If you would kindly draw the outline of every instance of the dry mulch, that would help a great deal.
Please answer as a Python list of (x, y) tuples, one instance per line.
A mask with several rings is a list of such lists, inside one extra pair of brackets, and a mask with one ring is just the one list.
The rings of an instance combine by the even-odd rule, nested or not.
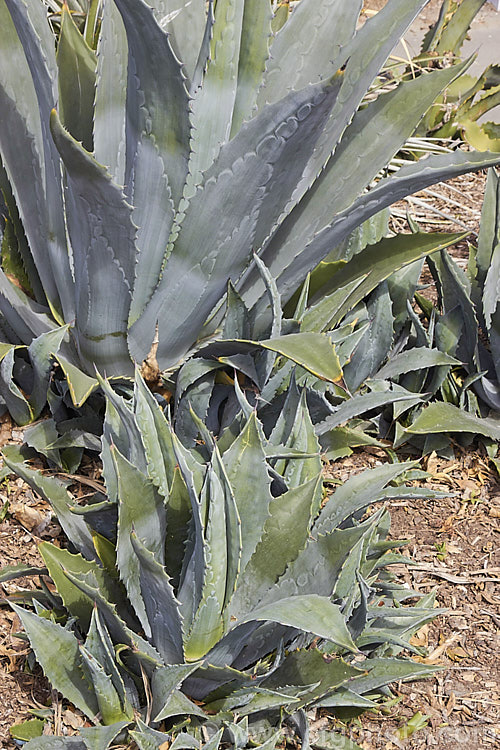
[[(437, 606), (448, 608), (448, 612), (423, 628), (415, 637), (414, 645), (427, 647), (429, 654), (424, 661), (443, 666), (447, 669), (424, 681), (397, 685), (393, 692), (401, 699), (387, 715), (366, 713), (358, 726), (350, 727), (351, 737), (365, 749), (388, 750), (431, 747), (437, 750), (451, 750), (462, 744), (472, 750), (498, 746), (500, 738), (500, 568), (500, 479), (486, 458), (476, 451), (458, 449), (455, 461), (441, 460), (433, 454), (423, 461), (423, 467), (432, 475), (423, 486), (455, 494), (450, 498), (393, 502), (389, 506), (392, 518), (392, 537), (410, 539), (410, 545), (401, 551), (408, 556), (411, 566), (394, 566), (393, 571), (401, 581), (422, 593), (437, 589)], [(333, 474), (343, 479), (355, 472), (384, 460), (384, 452), (376, 448), (357, 454), (332, 467)], [(427, 717), (427, 725), (408, 739), (401, 739), (405, 725), (418, 711)]]

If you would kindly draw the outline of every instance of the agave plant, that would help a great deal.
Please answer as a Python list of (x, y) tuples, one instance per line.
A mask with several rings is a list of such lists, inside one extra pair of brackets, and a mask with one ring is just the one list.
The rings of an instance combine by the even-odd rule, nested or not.
[[(282, 413), (268, 439), (255, 412), (237, 415), (239, 429), (227, 429), (217, 442), (206, 429), (196, 449), (187, 450), (177, 438), (158, 403), (137, 374), (133, 401), (125, 400), (103, 382), (107, 403), (102, 458), (106, 488), (83, 504), (69, 494), (61, 482), (29, 467), (27, 449), (10, 446), (3, 451), (6, 463), (51, 503), (74, 551), (43, 542), (39, 548), (54, 587), (13, 596), (11, 603), (23, 624), (37, 659), (53, 686), (84, 713), (95, 726), (81, 731), (81, 738), (41, 737), (30, 742), (26, 748), (106, 748), (125, 729), (140, 748), (159, 748), (182, 729), (175, 743), (208, 741), (211, 749), (222, 741), (243, 749), (248, 743), (274, 747), (285, 719), (304, 734), (305, 709), (326, 708), (339, 715), (376, 706), (376, 699), (391, 681), (428, 675), (433, 667), (397, 655), (402, 650), (419, 651), (408, 642), (413, 633), (436, 614), (432, 594), (411, 608), (402, 604), (417, 593), (393, 583), (386, 566), (405, 559), (390, 551), (402, 542), (387, 539), (390, 518), (383, 507), (365, 516), (367, 506), (390, 497), (422, 496), (427, 491), (388, 484), (401, 479), (413, 464), (388, 464), (354, 477), (324, 500), (318, 446), (303, 392), (294, 409)], [(3, 579), (26, 573), (24, 567), (2, 571)]]
[[(466, 271), (444, 250), (427, 259), (438, 293), (438, 302), (434, 304), (419, 292), (418, 282), (422, 267), (421, 260), (398, 272), (368, 297), (365, 311), (363, 301), (353, 312), (352, 330), (360, 336), (351, 335), (355, 348), (347, 365), (342, 360), (343, 348), (339, 352), (346, 382), (351, 385), (364, 384), (350, 399), (336, 392), (337, 406), (330, 393), (328, 404), (331, 411), (316, 427), (329, 457), (338, 457), (350, 451), (350, 447), (376, 441), (377, 437), (389, 437), (396, 448), (408, 441), (421, 452), (449, 450), (449, 433), (463, 443), (469, 443), (474, 435), (480, 435), (494, 457), (500, 436), (498, 414), (500, 410), (498, 329), (499, 301), (498, 279), (499, 213), (499, 174), (492, 168), (488, 175), (477, 247), (471, 244), (469, 261)], [(348, 428), (339, 426), (350, 420)], [(370, 352), (368, 360), (360, 355)]]
[[(98, 36), (95, 53), (64, 7), (57, 48), (42, 0), (1, 0), (0, 5), (0, 91), (2, 115), (0, 134), (3, 269), (0, 276), (2, 398), (20, 424), (37, 418), (45, 403), (54, 355), (59, 367), (48, 399), (54, 409), (71, 399), (78, 406), (96, 389), (95, 369), (115, 377), (132, 376), (134, 362), (143, 363), (154, 350), (160, 371), (175, 370), (210, 338), (220, 338), (230, 281), (257, 321), (252, 335), (260, 342), (273, 338), (269, 299), (262, 267), (269, 269), (284, 303), (288, 301), (312, 269), (368, 218), (401, 197), (434, 182), (498, 162), (499, 155), (463, 152), (434, 156), (378, 183), (374, 190), (365, 189), (405, 141), (437, 95), (464, 69), (460, 66), (420, 77), (362, 107), (363, 98), (394, 45), (426, 0), (391, 0), (380, 13), (357, 30), (361, 0), (347, 4), (337, 0), (303, 0), (290, 16), (273, 17), (271, 2), (256, 0), (194, 0), (180, 7), (172, 0), (154, 0), (151, 8), (142, 0), (104, 0), (100, 22), (90, 26)], [(295, 350), (296, 343), (285, 330), (278, 349)], [(421, 246), (405, 257), (402, 265), (423, 255)], [(386, 259), (398, 257), (398, 239), (394, 239)]]
[[(422, 121), (417, 130), (419, 135), (428, 134), (438, 138), (447, 139), (461, 137), (468, 141), (475, 148), (497, 151), (500, 138), (500, 124), (493, 122), (484, 123), (484, 116), (500, 104), (500, 68), (498, 64), (490, 64), (479, 77), (465, 73), (452, 82), (445, 94), (440, 95)], [(412, 62), (413, 71), (424, 68), (449, 64), (450, 57), (455, 60), (459, 59), (462, 47), (472, 22), (487, 0), (444, 0), (438, 20), (429, 30), (424, 39), (420, 53)]]
[[(500, 292), (498, 287), (500, 187), (500, 178), (497, 170), (491, 169), (488, 174), (477, 246), (471, 245), (468, 267), (465, 271), (446, 253), (435, 256), (428, 261), (438, 289), (438, 305), (435, 307), (417, 293), (417, 299), (426, 318), (431, 321), (435, 339), (440, 350), (457, 357), (462, 364), (450, 374), (448, 367), (435, 374), (434, 382), (443, 403), (430, 404), (426, 409), (417, 409), (408, 424), (406, 437), (412, 434), (426, 435), (430, 448), (443, 445), (443, 436), (435, 433), (458, 433), (477, 434), (493, 442), (491, 455), (495, 454), (500, 435), (498, 416), (500, 409), (500, 389), (499, 312)], [(490, 412), (492, 418), (483, 418)]]

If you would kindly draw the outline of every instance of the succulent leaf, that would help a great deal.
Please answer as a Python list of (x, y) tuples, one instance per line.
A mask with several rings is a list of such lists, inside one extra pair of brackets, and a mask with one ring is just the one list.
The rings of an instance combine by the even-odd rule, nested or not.
[(146, 563), (145, 559), (140, 560), (134, 547), (132, 536), (133, 532), (137, 537), (154, 556), (155, 560), (161, 565), (164, 560), (164, 545), (166, 522), (164, 504), (152, 482), (139, 471), (114, 447), (112, 453), (118, 479), (118, 494), (119, 498), (117, 552), (117, 565), (131, 601), (148, 637), (151, 637), (151, 628), (144, 602), (141, 585), (141, 571)]
[(133, 549), (139, 561), (141, 591), (151, 631), (151, 638), (165, 663), (181, 663), (184, 657), (182, 624), (179, 611), (179, 603), (176, 599), (171, 582), (163, 566), (158, 563), (153, 554), (133, 532), (131, 539)]
[(125, 160), (126, 156), (125, 143), (126, 136), (125, 132), (128, 48), (125, 30), (120, 14), (113, 0), (104, 0), (102, 9), (101, 26), (97, 47), (97, 66), (93, 125), (94, 155), (98, 163), (105, 165), (114, 182), (121, 186), (125, 186)]
[[(47, 619), (38, 616), (12, 603), (10, 604), (20, 619), (28, 635), (37, 659), (49, 680), (61, 692), (90, 719), (94, 718), (99, 710), (97, 698), (91, 683), (86, 677), (77, 639), (72, 633)], [(54, 648), (46, 649), (47, 643), (54, 644)]]
[(80, 142), (87, 151), (93, 151), (93, 110), (95, 91), (96, 69), (96, 55), (90, 48), (78, 29), (67, 7), (63, 5), (60, 35), (57, 51), (57, 56), (59, 91), (59, 105), (62, 122), (75, 139)]

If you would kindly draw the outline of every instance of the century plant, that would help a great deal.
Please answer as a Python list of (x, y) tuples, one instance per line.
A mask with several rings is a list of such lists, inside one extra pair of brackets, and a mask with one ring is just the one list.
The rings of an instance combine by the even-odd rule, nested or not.
[[(448, 88), (445, 94), (440, 95), (422, 121), (417, 130), (418, 134), (425, 134), (444, 139), (463, 138), (476, 148), (500, 151), (500, 125), (495, 122), (484, 122), (485, 115), (500, 104), (500, 65), (491, 63), (478, 77), (465, 73), (458, 77)], [(420, 54), (412, 62), (413, 71), (423, 68), (449, 64), (450, 58), (455, 60), (459, 59), (462, 47), (472, 22), (487, 0), (443, 0), (438, 20), (429, 30), (424, 38)]]
[[(395, 448), (407, 442), (420, 452), (449, 451), (449, 434), (464, 443), (469, 443), (473, 435), (480, 435), (494, 459), (500, 434), (497, 416), (500, 411), (500, 385), (499, 312), (500, 176), (493, 167), (488, 174), (477, 244), (469, 243), (469, 261), (465, 271), (445, 249), (426, 259), (435, 282), (438, 300), (436, 304), (423, 294), (419, 284), (423, 261), (417, 261), (396, 273), (355, 307), (349, 317), (351, 335), (344, 340), (339, 352), (345, 382), (355, 393), (350, 397), (323, 384), (322, 389), (328, 393), (328, 401), (323, 401), (323, 421), (319, 420), (316, 430), (329, 457), (336, 458), (349, 452), (351, 447), (389, 437)], [(318, 400), (319, 382), (309, 385)], [(322, 306), (328, 310), (327, 300), (323, 297)], [(350, 337), (352, 344), (345, 352)], [(344, 362), (346, 352), (351, 359)], [(349, 421), (347, 428), (339, 426)]]
[[(38, 546), (47, 569), (19, 567), (2, 570), (1, 580), (38, 572), (46, 584), (41, 588), (15, 594), (9, 599), (25, 628), (37, 660), (54, 687), (94, 724), (73, 738), (38, 737), (25, 746), (31, 750), (73, 747), (83, 750), (105, 749), (127, 733), (140, 749), (155, 750), (176, 737), (174, 747), (199, 747), (202, 740), (208, 748), (257, 746), (274, 748), (286, 723), (307, 743), (307, 711), (324, 710), (343, 718), (375, 707), (391, 682), (428, 675), (434, 668), (399, 654), (403, 650), (420, 654), (409, 638), (436, 614), (433, 594), (423, 597), (392, 580), (388, 566), (407, 559), (391, 551), (403, 542), (387, 539), (390, 523), (384, 504), (366, 509), (388, 498), (430, 495), (429, 491), (401, 486), (414, 464), (387, 464), (353, 477), (328, 497), (324, 495), (318, 445), (304, 395), (297, 390), (296, 408), (283, 411), (267, 436), (256, 412), (244, 406), (218, 440), (202, 426), (198, 446), (189, 450), (180, 442), (158, 403), (137, 373), (133, 400), (124, 399), (103, 381), (107, 402), (102, 458), (105, 488), (82, 501), (71, 495), (61, 481), (29, 466), (30, 450), (12, 445), (4, 449), (4, 461), (50, 503), (72, 547), (66, 550), (46, 541)], [(420, 598), (416, 606), (406, 606), (408, 598)]]
[[(430, 450), (443, 446), (443, 433), (460, 433), (479, 434), (490, 449), (490, 456), (495, 456), (500, 434), (497, 415), (500, 410), (500, 293), (499, 284), (500, 238), (500, 178), (497, 169), (490, 169), (487, 178), (478, 242), (469, 244), (469, 261), (465, 271), (446, 253), (437, 254), (428, 260), (438, 293), (438, 304), (434, 305), (417, 292), (416, 301), (422, 310), (424, 321), (429, 321), (436, 348), (459, 359), (450, 373), (450, 367), (437, 368), (431, 381), (433, 389), (443, 403), (433, 403), (423, 410), (419, 406), (414, 412), (408, 426), (407, 438), (414, 434), (425, 436)], [(490, 413), (494, 418), (485, 418)]]
[[(285, 329), (278, 337), (273, 333), (268, 276), (272, 278), (282, 301), (287, 303), (318, 263), (333, 252), (334, 260), (345, 261), (345, 239), (372, 216), (400, 198), (437, 181), (499, 162), (498, 154), (462, 152), (432, 156), (368, 187), (406, 140), (438, 94), (464, 69), (466, 63), (418, 77), (365, 105), (364, 97), (391, 50), (427, 0), (390, 0), (381, 12), (357, 29), (362, 0), (303, 0), (288, 17), (284, 8), (274, 17), (268, 0), (192, 0), (179, 9), (177, 0), (154, 0), (152, 9), (142, 0), (104, 0), (98, 21), (94, 2), (90, 6), (95, 22), (83, 26), (83, 37), (65, 6), (56, 36), (49, 25), (43, 0), (0, 0), (0, 142), (2, 205), (2, 269), (0, 273), (1, 395), (14, 418), (23, 425), (39, 416), (47, 399), (57, 421), (67, 425), (70, 399), (79, 407), (97, 387), (96, 370), (110, 377), (131, 377), (135, 363), (149, 362), (154, 372), (173, 372), (169, 388), (176, 389), (176, 370), (208, 341), (221, 339), (230, 287), (252, 313), (254, 323), (241, 349), (259, 345), (263, 359), (270, 349), (304, 365), (318, 345), (332, 351), (329, 338), (314, 332), (305, 338)], [(448, 235), (433, 242), (422, 236), (408, 252), (395, 237), (377, 250), (388, 274), (454, 239)], [(364, 269), (371, 254), (360, 253), (357, 260)], [(354, 284), (365, 274), (352, 268)]]

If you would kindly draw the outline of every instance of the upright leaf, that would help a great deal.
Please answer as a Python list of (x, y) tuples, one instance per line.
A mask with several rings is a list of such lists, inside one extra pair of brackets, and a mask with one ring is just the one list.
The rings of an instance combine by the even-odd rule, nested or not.
[(336, 63), (342, 48), (353, 38), (362, 4), (361, 0), (354, 0), (348, 4), (339, 0), (302, 0), (301, 4), (296, 6), (289, 20), (278, 32), (273, 39), (262, 88), (259, 93), (259, 106), (276, 101), (282, 97), (285, 91), (302, 88), (308, 84), (331, 75), (341, 66)]
[(260, 0), (247, 0), (244, 4), (238, 71), (237, 87), (232, 119), (231, 135), (234, 136), (244, 121), (250, 119), (256, 107), (258, 93), (268, 58), (271, 39), (271, 26), (272, 16), (271, 3)]
[(234, 493), (236, 505), (241, 522), (242, 549), (241, 554), (241, 570), (244, 570), (261, 537), (265, 522), (269, 515), (269, 504), (272, 498), (270, 490), (271, 481), (268, 474), (265, 453), (262, 440), (262, 433), (254, 413), (249, 418), (245, 426), (231, 446), (223, 455), (222, 459), (229, 482)]
[(196, 93), (193, 104), (193, 142), (189, 168), (191, 185), (195, 188), (201, 183), (201, 175), (212, 165), (220, 150), (221, 146), (229, 140), (238, 83), (238, 64), (240, 52), (244, 8), (245, 4), (244, 0), (218, 0), (215, 6), (215, 15), (208, 63), (201, 87)]
[(206, 23), (206, 0), (154, 0), (151, 4), (155, 11), (156, 18), (161, 28), (169, 32), (172, 38), (172, 46), (178, 58), (184, 65), (188, 78), (192, 79), (199, 56)]
[(73, 286), (65, 238), (60, 173), (57, 154), (48, 129), (50, 110), (57, 100), (54, 47), (43, 4), (37, 2), (28, 4), (21, 0), (5, 0), (0, 7), (0, 45), (4, 52), (0, 66), (0, 102), (4, 125), (0, 131), (0, 147), (3, 163), (15, 196), (28, 241), (51, 309), (59, 322), (72, 319), (74, 315)]
[[(236, 136), (223, 147), (216, 162), (205, 175), (204, 182), (190, 202), (174, 247), (168, 259), (166, 270), (142, 318), (132, 326), (130, 334), (131, 353), (141, 362), (149, 351), (155, 326), (159, 322), (158, 361), (162, 367), (169, 367), (180, 359), (195, 340), (208, 316), (223, 294), (230, 279), (236, 279), (250, 259), (259, 210), (265, 197), (264, 189), (275, 173), (280, 173), (288, 161), (286, 157), (303, 142), (311, 122), (328, 110), (337, 89), (328, 81), (290, 94), (281, 102), (265, 109), (260, 115), (244, 125)], [(216, 223), (212, 218), (222, 204), (227, 208)], [(274, 202), (273, 195), (267, 195), (266, 200)], [(169, 316), (162, 316), (167, 309)]]
[(93, 111), (95, 91), (96, 69), (97, 60), (95, 54), (80, 33), (66, 5), (63, 5), (61, 26), (57, 54), (59, 93), (59, 104), (61, 119), (65, 127), (77, 141), (81, 142), (87, 151), (93, 151)]
[(164, 560), (165, 512), (163, 502), (152, 482), (123, 457), (116, 448), (112, 452), (118, 479), (119, 512), (118, 519), (117, 559), (118, 568), (132, 604), (147, 635), (151, 637), (151, 627), (148, 619), (141, 587), (141, 567), (130, 536), (134, 532), (161, 565)]
[(96, 366), (107, 375), (130, 374), (132, 367), (126, 339), (127, 324), (136, 255), (135, 238), (136, 231), (131, 220), (131, 207), (126, 203), (121, 191), (111, 180), (105, 169), (94, 160), (62, 127), (54, 110), (51, 117), (52, 134), (67, 170), (68, 190), (67, 200), (68, 226), (74, 254), (75, 289), (77, 308), (75, 331), (81, 361), (93, 375)]
[(156, 21), (153, 12), (143, 0), (114, 0), (122, 16), (126, 31), (129, 49), (129, 73), (127, 93), (127, 157), (125, 183), (130, 191), (134, 183), (136, 170), (142, 159), (147, 158), (149, 149), (156, 148), (165, 168), (173, 200), (176, 206), (181, 198), (187, 171), (187, 160), (190, 129), (187, 91), (180, 64), (173, 53), (168, 37)]
[(107, 167), (109, 173), (117, 185), (125, 186), (126, 136), (125, 132), (126, 112), (128, 47), (125, 30), (120, 14), (113, 0), (104, 0), (102, 4), (102, 16), (97, 48), (97, 65), (93, 130), (94, 154), (97, 161)]
[[(99, 711), (97, 699), (91, 684), (84, 673), (82, 660), (77, 639), (71, 632), (45, 618), (40, 617), (14, 604), (10, 604), (24, 625), (37, 659), (50, 682), (90, 719), (94, 718)], [(52, 644), (52, 648), (47, 648), (48, 643)]]

